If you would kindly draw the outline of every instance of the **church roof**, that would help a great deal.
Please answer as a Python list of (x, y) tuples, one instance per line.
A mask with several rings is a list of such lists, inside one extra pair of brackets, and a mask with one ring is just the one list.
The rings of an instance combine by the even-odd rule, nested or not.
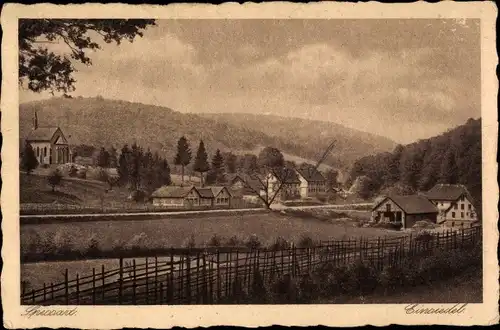
[(31, 131), (28, 136), (26, 140), (31, 141), (51, 141), (54, 135), (59, 128), (56, 126), (49, 126), (45, 127), (39, 127)]

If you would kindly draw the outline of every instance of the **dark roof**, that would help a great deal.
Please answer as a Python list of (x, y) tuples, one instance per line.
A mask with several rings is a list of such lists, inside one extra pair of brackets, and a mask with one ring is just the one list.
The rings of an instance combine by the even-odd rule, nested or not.
[(185, 198), (194, 187), (167, 186), (163, 186), (154, 191), (151, 196), (153, 197), (168, 198)]
[(325, 179), (321, 173), (316, 169), (312, 168), (305, 168), (301, 169), (297, 169), (297, 172), (308, 182), (314, 182), (325, 181)]
[(438, 210), (434, 204), (427, 198), (425, 196), (415, 195), (402, 196), (398, 195), (394, 195), (392, 196), (388, 196), (374, 206), (374, 210), (380, 206), (385, 200), (390, 199), (402, 209), (405, 213), (410, 214), (438, 213)]
[(257, 193), (255, 192), (259, 192), (264, 189), (262, 182), (261, 183), (262, 177), (259, 181), (259, 179), (256, 175), (240, 174), (239, 174), (234, 177), (232, 181), (230, 181), (230, 184), (234, 184), (235, 182), (239, 180), (243, 182), (243, 186), (242, 193), (244, 195), (252, 195)]
[(212, 190), (209, 188), (203, 187), (205, 188), (196, 188), (196, 189), (199, 193), (202, 198), (213, 198), (214, 196)]
[(300, 180), (297, 173), (294, 169), (290, 168), (285, 168), (287, 169), (282, 169), (274, 170), (273, 173), (280, 181), (284, 179), (285, 184), (299, 183), (300, 185)]
[(453, 201), (457, 200), (461, 196), (465, 194), (467, 198), (472, 199), (467, 189), (464, 185), (458, 184), (436, 184), (433, 188), (426, 192), (425, 195), (428, 198), (432, 200), (442, 200)]
[(56, 126), (51, 126), (47, 127), (38, 127), (38, 128), (31, 131), (26, 139), (26, 140), (33, 141), (51, 141), (51, 140), (58, 129), (58, 127)]

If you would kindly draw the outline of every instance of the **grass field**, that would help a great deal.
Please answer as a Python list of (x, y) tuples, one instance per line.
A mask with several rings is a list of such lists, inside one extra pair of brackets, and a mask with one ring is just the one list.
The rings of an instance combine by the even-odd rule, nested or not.
[(258, 214), (209, 215), (190, 218), (176, 218), (172, 216), (163, 219), (122, 221), (116, 220), (74, 223), (41, 224), (25, 225), (21, 226), (21, 249), (27, 249), (30, 242), (35, 241), (37, 236), (43, 240), (60, 241), (69, 241), (74, 249), (84, 250), (88, 247), (91, 237), (97, 241), (101, 250), (108, 250), (118, 246), (123, 246), (139, 240), (138, 244), (145, 248), (181, 247), (193, 234), (197, 245), (202, 245), (206, 242), (215, 234), (223, 238), (229, 238), (235, 235), (243, 240), (255, 234), (263, 244), (271, 244), (278, 237), (282, 237), (290, 241), (298, 241), (304, 234), (316, 240), (325, 240), (340, 239), (348, 237), (375, 237), (387, 235), (403, 235), (403, 233), (383, 229), (369, 228), (358, 228), (354, 226), (354, 222), (347, 219), (337, 219), (334, 223), (314, 218), (303, 218), (292, 215), (270, 212)]

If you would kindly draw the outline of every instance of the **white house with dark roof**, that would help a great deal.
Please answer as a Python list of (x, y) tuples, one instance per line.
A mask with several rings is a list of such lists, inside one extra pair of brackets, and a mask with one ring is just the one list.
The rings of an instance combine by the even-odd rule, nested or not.
[(226, 187), (218, 187), (214, 186), (202, 187), (197, 187), (163, 186), (154, 191), (151, 197), (154, 206), (159, 206), (173, 208), (221, 208), (231, 206), (231, 191)]
[(478, 221), (477, 213), (473, 203), (472, 197), (465, 186), (460, 184), (437, 184), (424, 195), (436, 206), (439, 211), (437, 222), (450, 227), (469, 227), (477, 221)]
[(297, 175), (300, 182), (299, 191), (300, 189), (300, 197), (303, 198), (313, 197), (326, 192), (326, 180), (322, 174), (316, 169), (312, 168), (305, 168), (301, 169), (296, 169)]
[(71, 161), (72, 157), (68, 142), (61, 129), (56, 126), (48, 126), (44, 127), (38, 126), (38, 121), (37, 114), (35, 111), (33, 121), (33, 128), (26, 138), (26, 142), (30, 144), (33, 149), (39, 163), (40, 164), (63, 164)]

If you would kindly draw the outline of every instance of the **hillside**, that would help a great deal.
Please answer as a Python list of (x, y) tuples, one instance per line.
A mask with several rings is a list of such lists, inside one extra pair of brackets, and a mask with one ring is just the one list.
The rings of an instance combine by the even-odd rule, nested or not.
[(20, 138), (26, 136), (31, 128), (33, 112), (38, 111), (39, 125), (60, 125), (72, 144), (85, 144), (97, 146), (113, 146), (120, 148), (127, 143), (137, 142), (139, 145), (161, 151), (171, 160), (174, 155), (177, 139), (184, 134), (192, 144), (192, 149), (196, 149), (199, 138), (203, 139), (210, 156), (216, 148), (226, 151), (256, 150), (264, 146), (274, 146), (291, 156), (317, 160), (333, 137), (339, 141), (332, 155), (326, 163), (343, 170), (348, 169), (357, 158), (378, 151), (386, 151), (393, 148), (394, 143), (387, 139), (349, 129), (339, 125), (298, 119), (256, 115), (226, 116), (228, 115), (212, 116), (181, 113), (165, 107), (98, 98), (51, 98), (53, 99), (20, 104)]
[(405, 193), (412, 193), (416, 191), (426, 191), (438, 183), (457, 183), (465, 185), (473, 197), (478, 208), (481, 204), (482, 195), (481, 180), (482, 163), (481, 140), (481, 119), (469, 119), (466, 123), (438, 136), (423, 140), (404, 146), (398, 146), (392, 153), (388, 152), (362, 158), (355, 162), (347, 183), (351, 183), (361, 176), (367, 176), (370, 180), (369, 193), (373, 194), (390, 192)]

